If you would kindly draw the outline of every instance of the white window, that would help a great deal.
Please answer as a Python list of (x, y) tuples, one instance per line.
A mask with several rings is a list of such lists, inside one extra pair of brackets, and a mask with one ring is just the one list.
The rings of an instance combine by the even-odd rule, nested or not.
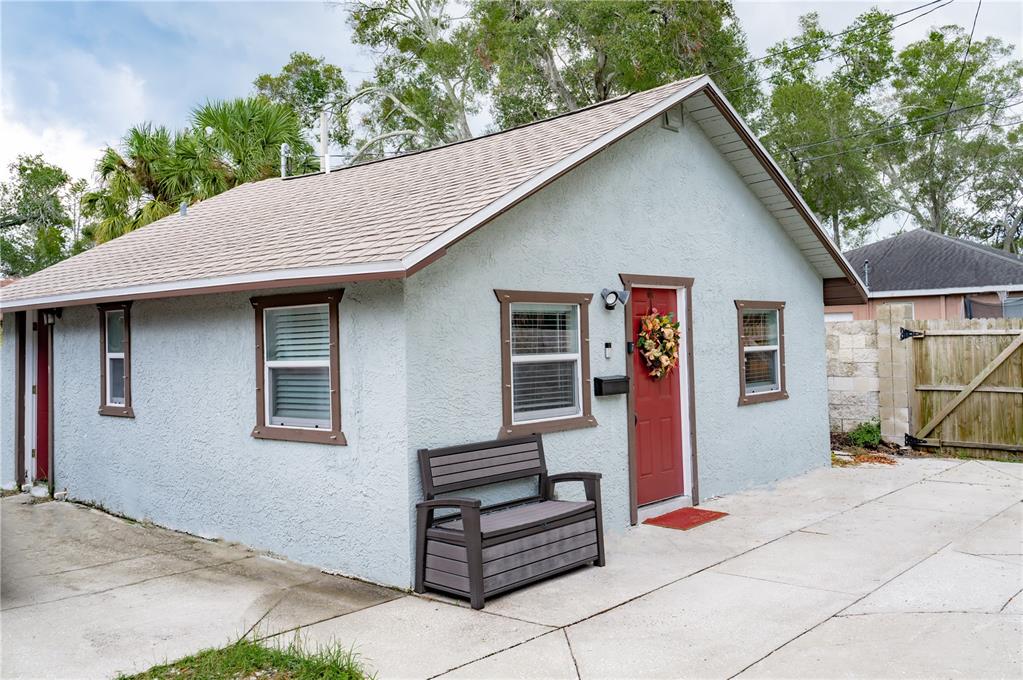
[(582, 372), (580, 324), (580, 309), (578, 304), (512, 303), (510, 307), (511, 345), (512, 423), (516, 424), (544, 420), (576, 417), (582, 415)]
[(124, 346), (125, 326), (125, 313), (123, 309), (104, 311), (105, 335), (105, 395), (106, 405), (113, 406), (125, 406), (125, 350)]
[(832, 322), (845, 322), (854, 320), (854, 316), (852, 312), (826, 312), (824, 316), (825, 323)]
[(745, 395), (755, 395), (782, 391), (781, 374), (781, 357), (779, 323), (780, 309), (751, 309), (747, 308), (742, 310), (742, 331), (744, 358), (743, 365)]
[(264, 384), (266, 388), (265, 416), (267, 425), (281, 427), (320, 429), (332, 429), (331, 414), (330, 312), (328, 304), (305, 305), (267, 308), (264, 313)]

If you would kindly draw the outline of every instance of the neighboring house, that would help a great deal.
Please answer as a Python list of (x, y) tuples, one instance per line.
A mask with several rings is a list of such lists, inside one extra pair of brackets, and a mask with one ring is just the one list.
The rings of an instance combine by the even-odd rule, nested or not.
[[(477, 139), (332, 172), (246, 184), (44, 270), (4, 289), (0, 303), (19, 340), (2, 345), (2, 480), (8, 485), (44, 476), (71, 496), (122, 514), (200, 535), (234, 540), (326, 569), (408, 588), (412, 576), (414, 505), (421, 495), (416, 450), (541, 431), (550, 471), (593, 470), (603, 474), (604, 526), (618, 531), (654, 509), (671, 508), (830, 464), (822, 283), (844, 296), (865, 296), (862, 286), (789, 183), (711, 81), (702, 76)], [(656, 382), (632, 348), (639, 317), (654, 307), (681, 320), (684, 352), (676, 370)], [(601, 290), (628, 289), (630, 301), (607, 308)]]
[(825, 310), (825, 321), (873, 320), (879, 306), (889, 302), (912, 303), (915, 319), (956, 319), (1012, 316), (1023, 317), (1023, 258), (985, 245), (917, 229), (846, 252), (845, 256), (868, 289), (869, 300), (865, 303), (828, 305)]

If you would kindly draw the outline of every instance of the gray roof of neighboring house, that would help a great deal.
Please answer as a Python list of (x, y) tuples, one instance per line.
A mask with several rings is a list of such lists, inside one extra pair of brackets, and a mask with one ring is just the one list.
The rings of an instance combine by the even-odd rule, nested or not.
[(866, 280), (863, 262), (868, 261), (870, 266), (868, 288), (871, 293), (887, 291), (916, 291), (936, 289), (976, 289), (1000, 286), (1023, 285), (1023, 258), (977, 243), (942, 235), (922, 229), (917, 229), (845, 252), (846, 258), (862, 279)]
[(822, 278), (845, 278), (858, 292), (861, 285), (794, 188), (706, 75), (618, 98), (571, 113), (470, 140), (334, 171), (284, 180), (275, 178), (243, 185), (189, 207), (187, 216), (171, 215), (16, 282), (0, 291), (0, 309), (25, 309), (236, 290), (248, 290), (408, 276), (444, 255), (444, 249), (669, 109), (682, 104), (686, 119), (695, 121), (784, 228)]

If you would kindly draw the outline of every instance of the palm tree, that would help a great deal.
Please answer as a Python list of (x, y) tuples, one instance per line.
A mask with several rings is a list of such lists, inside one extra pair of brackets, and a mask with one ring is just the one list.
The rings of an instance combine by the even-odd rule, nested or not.
[(303, 138), (299, 119), (290, 107), (258, 97), (221, 102), (209, 102), (193, 111), (190, 129), (174, 133), (162, 126), (155, 127), (148, 123), (131, 128), (116, 148), (107, 148), (96, 165), (101, 187), (83, 197), (83, 205), (88, 217), (94, 220), (91, 230), (97, 242), (103, 242), (140, 228), (174, 212), (182, 202), (191, 204), (213, 196), (240, 184), (274, 176), (277, 172), (281, 143), (289, 143), (293, 154), (293, 173), (316, 169), (311, 145)]
[(275, 103), (263, 97), (253, 97), (224, 101), (209, 102), (193, 111), (192, 121), (195, 134), (211, 147), (222, 170), (234, 185), (268, 178), (278, 174), (280, 146), (285, 142), (291, 147), (293, 160), (292, 173), (316, 170), (316, 160), (312, 153), (312, 146), (303, 138), (301, 122), (293, 109), (285, 104)]
[(83, 206), (88, 216), (94, 219), (93, 232), (98, 243), (109, 240), (169, 214), (174, 210), (174, 196), (165, 191), (161, 179), (161, 164), (173, 151), (174, 135), (166, 128), (145, 123), (131, 128), (123, 139), (119, 149), (107, 148), (97, 162), (96, 169), (101, 188), (83, 196)]

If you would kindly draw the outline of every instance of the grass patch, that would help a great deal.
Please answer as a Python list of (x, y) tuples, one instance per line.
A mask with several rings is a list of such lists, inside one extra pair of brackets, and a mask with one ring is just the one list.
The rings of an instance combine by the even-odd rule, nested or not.
[(122, 675), (117, 680), (244, 680), (362, 680), (369, 678), (354, 652), (334, 646), (305, 650), (296, 637), (286, 648), (278, 649), (246, 638), (224, 648), (205, 650), (169, 664), (156, 666), (140, 674), (128, 676)]

